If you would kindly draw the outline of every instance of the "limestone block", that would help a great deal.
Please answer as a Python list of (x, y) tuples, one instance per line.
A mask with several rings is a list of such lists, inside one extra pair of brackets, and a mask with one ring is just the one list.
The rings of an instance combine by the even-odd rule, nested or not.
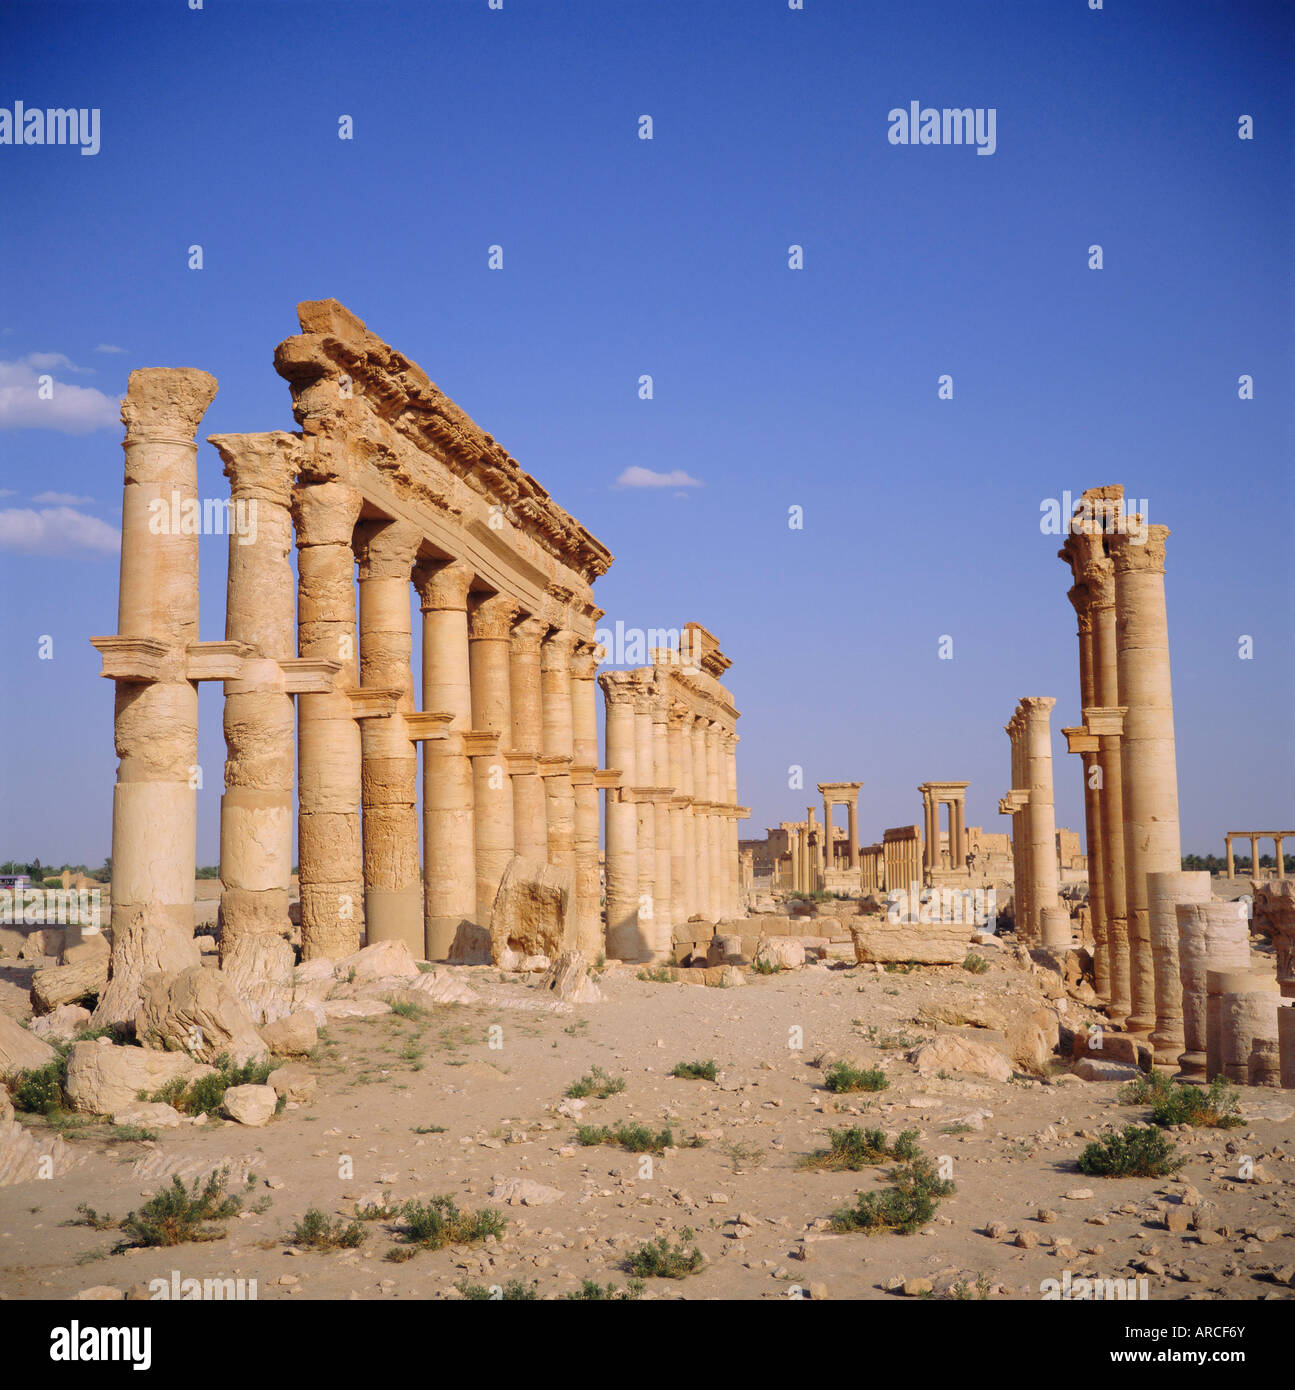
[(314, 1048), (318, 1040), (318, 1028), (312, 1013), (300, 1011), (264, 1025), (260, 1030), (261, 1039), (276, 1056), (290, 1057), (305, 1056)]
[(405, 942), (397, 940), (385, 940), (366, 947), (338, 961), (334, 971), (336, 978), (343, 980), (353, 978), (355, 982), (403, 977), (412, 978), (421, 973)]
[(1072, 1042), (1072, 1056), (1077, 1059), (1085, 1057), (1133, 1066), (1144, 1072), (1149, 1072), (1153, 1064), (1153, 1049), (1145, 1037), (1113, 1032), (1106, 1029), (1080, 1029), (1074, 1034)]
[(323, 1006), (325, 1014), (329, 1020), (361, 1018), (378, 1016), (391, 1012), (391, 1006), (383, 1000), (375, 999), (328, 999)]
[(246, 1008), (222, 973), (196, 964), (176, 974), (156, 974), (145, 979), (140, 1007), (135, 1018), (136, 1037), (146, 1046), (184, 1050), (199, 1061), (213, 1063), (226, 1053), (238, 1066), (265, 1055), (266, 1049)]
[(178, 1077), (189, 1083), (215, 1070), (180, 1052), (164, 1052), (142, 1047), (110, 1045), (102, 1041), (74, 1042), (69, 1050), (65, 1089), (75, 1110), (97, 1114), (113, 1114), (135, 1103), (140, 1092), (150, 1095)]
[(223, 1097), (222, 1110), (225, 1115), (239, 1123), (251, 1127), (258, 1127), (267, 1123), (274, 1115), (278, 1101), (278, 1094), (271, 1085), (243, 1085), (229, 1088)]
[(108, 955), (100, 952), (73, 964), (53, 966), (35, 971), (32, 977), (31, 997), (34, 1011), (39, 1014), (49, 1013), (60, 1005), (74, 1003), (90, 998), (97, 998), (104, 990), (108, 977)]
[(295, 953), (291, 944), (277, 933), (243, 932), (225, 952), (222, 961), (222, 974), (244, 1005), (255, 1025), (268, 1024), (293, 1013)]
[(1092, 1057), (1086, 1057), (1077, 1062), (1071, 1072), (1084, 1081), (1104, 1082), (1113, 1081), (1122, 1082), (1136, 1080), (1143, 1074), (1138, 1067), (1111, 1061), (1102, 1060)]
[(433, 1003), (474, 1003), (480, 1001), (480, 996), (465, 979), (447, 970), (437, 970), (421, 974), (417, 980), (409, 983), (409, 991), (418, 993)]
[(138, 1009), (145, 977), (154, 973), (177, 973), (201, 962), (201, 952), (192, 935), (169, 924), (135, 921), (114, 936), (108, 979), (93, 1015), (93, 1022), (96, 1027), (132, 1021)]
[(918, 1021), (936, 1025), (942, 1024), (996, 1030), (1006, 1034), (1008, 1023), (1006, 1016), (998, 1009), (992, 1005), (972, 999), (957, 1002), (932, 1002), (921, 1005), (917, 1017)]
[(60, 1176), (81, 1161), (84, 1156), (75, 1154), (62, 1138), (38, 1139), (14, 1120), (0, 1118), (0, 1187), (8, 1186)]
[(1058, 1044), (1059, 1022), (1055, 1013), (1046, 1008), (1039, 1008), (1027, 1013), (1012, 1013), (1006, 1032), (1008, 1049), (1012, 1059), (1018, 1069), (1037, 1074), (1044, 1072), (1055, 1053)]
[(967, 955), (972, 935), (971, 928), (964, 924), (944, 923), (918, 924), (856, 919), (850, 926), (856, 960), (859, 964), (916, 962), (924, 964), (961, 964)]
[(589, 975), (587, 962), (582, 952), (577, 950), (565, 952), (553, 963), (540, 982), (540, 989), (554, 998), (571, 1003), (588, 1003), (601, 1002), (603, 998), (602, 992)]
[(507, 948), (526, 956), (544, 955), (554, 960), (561, 955), (567, 938), (570, 909), (574, 899), (574, 870), (568, 866), (552, 865), (514, 855), (505, 870), (491, 911), (490, 930), (492, 960), (497, 963)]
[(459, 925), (447, 955), (448, 963), (458, 965), (482, 965), (491, 963), (491, 936), (487, 929), (466, 920)]
[(798, 968), (805, 964), (805, 950), (799, 941), (790, 938), (775, 937), (761, 939), (758, 943), (754, 959), (756, 966), (773, 966), (780, 969), (789, 969)]
[(945, 1072), (984, 1077), (991, 1080), (1006, 1081), (1012, 1076), (1012, 1066), (1002, 1047), (964, 1033), (945, 1033), (915, 1049), (909, 1056), (921, 1076), (930, 1076)]
[(110, 953), (109, 943), (103, 931), (97, 931), (84, 936), (78, 941), (74, 941), (69, 937), (65, 944), (60, 960), (61, 965), (72, 965), (100, 956), (107, 958)]
[(53, 1048), (8, 1016), (0, 1013), (0, 1079), (8, 1080), (22, 1072), (39, 1068), (54, 1060), (56, 1054)]
[(314, 1099), (317, 1089), (317, 1079), (307, 1067), (299, 1063), (290, 1063), (271, 1072), (267, 1079), (267, 1083), (277, 1095), (294, 1102), (308, 1102)]
[(165, 1128), (177, 1128), (186, 1122), (185, 1117), (171, 1105), (161, 1102), (136, 1102), (112, 1113), (112, 1124), (120, 1126), (135, 1126), (152, 1129)]
[(15, 1112), (7, 1087), (0, 1083), (0, 1123), (13, 1119)]
[(75, 1004), (61, 1004), (49, 1013), (33, 1018), (29, 1029), (33, 1034), (48, 1041), (68, 1041), (89, 1027), (91, 1018), (90, 1010)]

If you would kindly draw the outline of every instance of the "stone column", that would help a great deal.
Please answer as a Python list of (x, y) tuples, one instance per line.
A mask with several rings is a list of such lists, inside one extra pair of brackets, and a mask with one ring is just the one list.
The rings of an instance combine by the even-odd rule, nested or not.
[(1210, 970), (1247, 969), (1249, 964), (1248, 928), (1244, 903), (1216, 901), (1180, 904), (1175, 909), (1179, 931), (1179, 950), (1185, 1049), (1179, 1060), (1182, 1080), (1198, 1082), (1213, 1078), (1214, 1072), (1207, 1077), (1207, 975)]
[(718, 721), (711, 721), (707, 729), (706, 741), (707, 794), (712, 810), (709, 818), (710, 854), (709, 865), (710, 883), (709, 894), (712, 913), (717, 921), (725, 915), (727, 886), (725, 818), (723, 812), (723, 763), (722, 730)]
[(518, 761), (512, 772), (515, 852), (539, 863), (549, 862), (549, 848), (545, 783), (539, 769), (543, 730), (541, 660), (541, 641), (548, 630), (547, 621), (524, 615), (515, 621), (511, 631), (510, 658), (510, 690), (511, 734), (508, 750)]
[(416, 959), (421, 957), (425, 944), (417, 809), (417, 751), (405, 717), (415, 712), (412, 671), (411, 581), (414, 562), (423, 537), (417, 528), (403, 521), (363, 522), (357, 530), (359, 565), (360, 659), (361, 687), (398, 692), (394, 711), (387, 717), (362, 721), (365, 898), (368, 942), (403, 941)]
[(1251, 850), (1251, 866), (1250, 877), (1256, 880), (1260, 878), (1260, 872), (1258, 842), (1259, 837), (1253, 835), (1249, 837)]
[(543, 698), (543, 737), (542, 750), (545, 764), (544, 785), (547, 813), (549, 861), (560, 867), (568, 867), (575, 873), (575, 802), (571, 774), (574, 751), (572, 690), (572, 658), (579, 638), (567, 629), (552, 629), (544, 640), (541, 650), (541, 671)]
[(1226, 875), (1229, 880), (1234, 879), (1235, 875), (1233, 848), (1233, 838), (1230, 834), (1225, 837), (1226, 863)]
[(575, 902), (575, 938), (577, 946), (592, 963), (606, 952), (600, 902), (599, 844), (600, 832), (598, 792), (594, 777), (598, 764), (596, 678), (598, 655), (593, 643), (581, 643), (573, 655), (571, 665), (571, 695), (573, 738), (573, 758), (571, 773), (574, 807)]
[(517, 610), (516, 601), (505, 594), (470, 595), (468, 612), (472, 723), (476, 732), (492, 731), (500, 738), (495, 752), (474, 755), (473, 766), (476, 860), (476, 911), (478, 923), (488, 928), (494, 901), (504, 872), (514, 853), (514, 801), (507, 759), (512, 726), (511, 703), (511, 625)]
[(938, 867), (938, 810), (935, 805), (932, 792), (923, 788), (923, 833), (924, 839), (923, 870), (933, 870)]
[(857, 791), (847, 804), (849, 869), (856, 871), (860, 868), (859, 853)]
[(635, 688), (634, 718), (635, 722), (635, 755), (638, 784), (636, 788), (636, 811), (638, 858), (638, 891), (639, 935), (644, 959), (650, 959), (656, 943), (656, 877), (657, 873), (655, 787), (655, 753), (652, 724), (653, 686), (639, 682)]
[(473, 774), (464, 739), (472, 727), (467, 598), (474, 577), (472, 567), (459, 561), (424, 564), (414, 573), (422, 611), (422, 703), (424, 710), (451, 713), (447, 738), (423, 742), (423, 854), (425, 955), (428, 960), (446, 959), (461, 923), (476, 920), (476, 882)]
[(340, 958), (360, 948), (365, 941), (364, 884), (361, 824), (361, 734), (351, 697), (359, 684), (353, 533), (363, 501), (357, 491), (337, 481), (298, 485), (294, 497), (298, 582), (298, 655), (342, 663), (331, 694), (302, 694), (298, 700), (298, 854), (303, 958)]
[(196, 861), (197, 687), (189, 678), (187, 648), (198, 641), (198, 534), (186, 534), (174, 514), (173, 499), (188, 503), (197, 500), (196, 429), (217, 390), (217, 382), (205, 372), (189, 369), (133, 370), (120, 414), (126, 427), (117, 648), (156, 654), (154, 674), (115, 679), (114, 737), (119, 763), (113, 801), (112, 949), (111, 978), (94, 1016), (102, 1024), (133, 1019), (143, 975), (157, 969), (178, 969), (199, 959), (192, 937)]
[(828, 796), (824, 794), (823, 803), (824, 843), (823, 847), (824, 851), (823, 857), (824, 867), (827, 872), (835, 869), (832, 836), (832, 804)]
[(659, 684), (652, 689), (651, 714), (654, 798), (653, 809), (655, 859), (654, 925), (652, 959), (668, 961), (672, 953), (673, 902), (672, 897), (672, 847), (670, 817), (673, 788), (670, 781), (669, 750), (669, 696), (665, 684)]
[(727, 912), (729, 916), (739, 916), (742, 910), (741, 899), (741, 854), (739, 848), (739, 840), (736, 751), (739, 738), (735, 731), (726, 730), (723, 735), (724, 799), (729, 809), (726, 813), (725, 830), (726, 836), (725, 857), (728, 868), (728, 889)]
[(1241, 1085), (1250, 1085), (1250, 1057), (1256, 1041), (1275, 1041), (1277, 1036), (1277, 1015), (1280, 999), (1274, 978), (1251, 971), (1242, 989), (1232, 989), (1224, 992), (1221, 999), (1221, 1057), (1223, 1073), (1229, 1081)]
[(1295, 1089), (1295, 1007), (1288, 1004), (1279, 1007), (1277, 1018), (1280, 1083), (1283, 1089)]
[(688, 712), (686, 706), (672, 701), (668, 711), (667, 737), (668, 751), (668, 780), (673, 789), (669, 810), (669, 831), (672, 922), (681, 926), (691, 913), (689, 888), (687, 881), (687, 839), (685, 827), (688, 801), (685, 785), (683, 725)]
[(606, 758), (607, 767), (620, 773), (620, 786), (606, 790), (605, 818), (606, 832), (606, 950), (609, 958), (630, 961), (640, 960), (643, 944), (638, 921), (637, 817), (633, 789), (637, 785), (635, 691), (627, 672), (603, 672), (597, 679), (604, 693)]
[(281, 433), (211, 436), (230, 480), (233, 525), (229, 535), (225, 639), (251, 648), (254, 654), (244, 659), (239, 677), (225, 682), (224, 725), (227, 753), (220, 825), (221, 918), (221, 960), (225, 961), (238, 939), (245, 934), (286, 933), (292, 865), (295, 713), (283, 666), (295, 658), (295, 583), (290, 557), (293, 544), (291, 502), (298, 446), (297, 436)]
[(710, 814), (706, 751), (706, 733), (709, 723), (702, 715), (694, 716), (692, 727), (692, 740), (694, 791), (694, 811), (697, 847), (697, 868), (696, 872), (697, 894), (696, 912), (712, 921), (717, 920), (710, 899), (710, 861), (711, 857)]
[(1283, 846), (1284, 836), (1274, 836), (1275, 854), (1275, 874), (1277, 878), (1284, 879), (1286, 876), (1284, 865), (1284, 855)]
[(1132, 1012), (1125, 1025), (1130, 1034), (1148, 1033), (1155, 1020), (1154, 972), (1151, 958), (1146, 876), (1153, 871), (1180, 871), (1181, 860), (1170, 666), (1164, 588), (1164, 556), (1168, 527), (1149, 525), (1144, 545), (1135, 543), (1127, 531), (1110, 536), (1109, 544), (1115, 569), (1120, 703), (1126, 707), (1121, 748), (1123, 780), (1126, 887), (1131, 960)]
[(1158, 871), (1148, 875), (1148, 906), (1151, 947), (1153, 956), (1156, 1010), (1156, 1026), (1149, 1039), (1157, 1066), (1169, 1066), (1176, 1063), (1185, 1046), (1183, 1022), (1183, 996), (1179, 957), (1177, 905), (1181, 903), (1207, 903), (1212, 899), (1209, 872), (1172, 872)]
[(965, 801), (960, 797), (955, 799), (950, 803), (951, 817), (951, 869), (964, 870), (966, 866), (965, 809)]
[(1025, 813), (1030, 850), (1031, 908), (1038, 933), (1045, 948), (1066, 950), (1071, 943), (1067, 912), (1064, 930), (1060, 924), (1059, 891), (1053, 794), (1050, 716), (1056, 701), (1051, 697), (1028, 697), (1019, 702), (1022, 713), (1026, 785), (1030, 800)]
[[(1211, 967), (1206, 971), (1206, 1081), (1212, 1081), (1220, 1075), (1230, 1079), (1225, 1064), (1225, 1045), (1230, 1042), (1226, 1032), (1224, 1000), (1227, 996), (1246, 993), (1256, 987), (1259, 978), (1251, 968), (1216, 969)], [(1246, 1049), (1248, 1057), (1249, 1044), (1247, 1039)]]
[(695, 792), (692, 740), (693, 718), (691, 711), (685, 704), (675, 706), (676, 729), (673, 720), (671, 728), (671, 752), (674, 757), (674, 741), (677, 731), (679, 767), (679, 778), (676, 784), (685, 802), (680, 814), (683, 836), (683, 857), (678, 880), (672, 879), (672, 885), (683, 893), (676, 916), (681, 923), (687, 921), (697, 910), (697, 864), (698, 850), (696, 814), (693, 807)]

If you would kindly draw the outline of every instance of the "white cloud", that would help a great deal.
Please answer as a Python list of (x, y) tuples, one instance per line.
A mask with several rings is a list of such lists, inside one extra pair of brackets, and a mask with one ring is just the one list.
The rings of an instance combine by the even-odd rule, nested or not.
[(116, 345), (101, 343), (94, 350), (98, 353), (119, 355), (123, 355), (127, 353), (127, 349)]
[(47, 491), (35, 495), (32, 500), (40, 504), (74, 507), (92, 503), (96, 500), (91, 497), (53, 491)]
[(117, 529), (100, 520), (64, 506), (39, 510), (12, 508), (0, 509), (0, 548), (38, 555), (52, 555), (80, 551), (109, 554), (117, 554), (120, 546), (120, 536)]
[(663, 473), (637, 466), (632, 466), (625, 469), (616, 481), (616, 486), (623, 488), (698, 487), (704, 485), (698, 480), (693, 478), (683, 470), (678, 469)]
[(44, 428), (75, 434), (120, 427), (120, 400), (97, 390), (54, 380), (49, 399), (40, 398), (38, 377), (44, 374), (53, 375), (55, 370), (76, 370), (61, 353), (34, 353), (16, 361), (0, 362), (0, 428)]
[(0, 488), (0, 498), (17, 495), (16, 490), (5, 488)]

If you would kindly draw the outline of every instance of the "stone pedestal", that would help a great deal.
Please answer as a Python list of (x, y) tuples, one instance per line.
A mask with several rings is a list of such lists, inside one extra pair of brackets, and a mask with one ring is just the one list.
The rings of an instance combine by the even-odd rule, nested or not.
[(1210, 901), (1178, 904), (1175, 909), (1179, 933), (1179, 959), (1185, 1051), (1179, 1058), (1180, 1076), (1184, 1081), (1202, 1082), (1211, 1079), (1214, 1073), (1207, 1074), (1207, 974), (1210, 969), (1246, 969), (1249, 964), (1248, 929), (1244, 905), (1238, 902)]
[(1221, 1002), (1221, 1058), (1224, 1075), (1235, 1084), (1250, 1085), (1250, 1058), (1256, 1042), (1277, 1043), (1277, 1015), (1280, 999), (1274, 979), (1252, 972), (1251, 979), (1242, 990), (1224, 992)]
[(1184, 1048), (1182, 984), (1179, 957), (1179, 929), (1176, 909), (1179, 903), (1208, 903), (1211, 899), (1210, 873), (1206, 872), (1158, 871), (1148, 875), (1148, 919), (1155, 974), (1156, 1026), (1150, 1038), (1156, 1065), (1166, 1067), (1175, 1064)]

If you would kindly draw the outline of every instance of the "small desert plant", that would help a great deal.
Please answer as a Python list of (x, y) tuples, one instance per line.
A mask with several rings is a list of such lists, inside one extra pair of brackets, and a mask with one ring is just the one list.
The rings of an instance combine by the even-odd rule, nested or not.
[(76, 1207), (77, 1215), (62, 1224), (69, 1226), (85, 1226), (101, 1231), (115, 1228), (119, 1225), (118, 1221), (105, 1213), (100, 1213), (85, 1203), (81, 1203)]
[(294, 1245), (321, 1251), (356, 1248), (366, 1239), (367, 1233), (357, 1220), (346, 1223), (341, 1217), (331, 1221), (322, 1210), (311, 1208), (298, 1222), (290, 1239)]
[(690, 1251), (686, 1247), (695, 1237), (691, 1228), (685, 1227), (680, 1233), (679, 1243), (673, 1243), (664, 1235), (640, 1245), (630, 1252), (626, 1260), (626, 1269), (640, 1279), (651, 1277), (681, 1279), (699, 1270), (705, 1262), (700, 1251), (694, 1244)]
[(625, 1090), (626, 1084), (624, 1078), (610, 1076), (602, 1067), (595, 1065), (591, 1070), (568, 1088), (565, 1094), (569, 1098), (585, 1098), (591, 1096), (601, 1099), (606, 1099)]
[(1111, 1133), (1086, 1147), (1078, 1160), (1079, 1170), (1087, 1175), (1119, 1177), (1168, 1177), (1178, 1170), (1185, 1160), (1178, 1154), (1174, 1145), (1158, 1129), (1129, 1124), (1119, 1133)]
[(669, 1074), (675, 1078), (707, 1080), (713, 1082), (717, 1079), (717, 1064), (712, 1060), (705, 1061), (679, 1062)]
[(427, 1018), (428, 1012), (424, 1007), (411, 1001), (399, 1001), (390, 1004), (392, 1015), (411, 1021), (421, 1021)]
[(190, 1190), (178, 1175), (173, 1176), (171, 1186), (160, 1191), (139, 1210), (130, 1212), (121, 1223), (121, 1229), (127, 1237), (126, 1245), (164, 1247), (189, 1242), (204, 1242), (223, 1238), (227, 1233), (206, 1223), (231, 1220), (241, 1209), (240, 1198), (223, 1195), (228, 1170), (217, 1170), (210, 1174), (205, 1185), (200, 1187), (201, 1179), (195, 1179)]
[(422, 1202), (411, 1200), (401, 1208), (402, 1223), (396, 1234), (406, 1247), (412, 1247), (408, 1252), (396, 1250), (387, 1258), (406, 1259), (417, 1249), (438, 1250), (452, 1244), (473, 1244), (502, 1234), (506, 1223), (501, 1214), (485, 1207), (472, 1213), (461, 1211), (451, 1197), (443, 1195)]
[(845, 1062), (837, 1062), (828, 1068), (824, 1076), (824, 1085), (827, 1090), (838, 1093), (861, 1092), (875, 1092), (887, 1089), (889, 1082), (883, 1071), (878, 1068), (860, 1070)]
[(763, 1163), (766, 1156), (765, 1150), (752, 1146), (744, 1145), (730, 1138), (721, 1142), (720, 1149), (730, 1161), (733, 1172), (740, 1173), (749, 1168), (758, 1169)]
[(400, 1204), (393, 1206), (387, 1204), (387, 1199), (384, 1194), (381, 1204), (372, 1200), (363, 1206), (356, 1204), (353, 1209), (355, 1218), (360, 1221), (382, 1221), (393, 1220), (401, 1214), (402, 1208)]
[(962, 968), (972, 974), (980, 975), (988, 972), (990, 968), (990, 962), (979, 954), (972, 952), (967, 955), (962, 964)]
[(666, 1149), (675, 1146), (672, 1131), (668, 1127), (655, 1134), (648, 1126), (622, 1124), (615, 1127), (580, 1126), (577, 1131), (577, 1142), (583, 1146), (609, 1145), (619, 1147), (631, 1153), (643, 1153), (662, 1154)]
[(538, 1301), (538, 1295), (535, 1282), (527, 1286), (523, 1281), (514, 1279), (502, 1285), (493, 1285), (489, 1286), (461, 1281), (454, 1286), (467, 1301)]
[(226, 1091), (232, 1087), (244, 1085), (265, 1085), (275, 1064), (268, 1060), (254, 1060), (237, 1067), (228, 1054), (221, 1054), (214, 1063), (216, 1070), (188, 1084), (181, 1078), (176, 1078), (150, 1096), (141, 1095), (141, 1099), (169, 1104), (181, 1113), (191, 1115), (205, 1114), (215, 1115), (219, 1113)]
[(897, 1136), (893, 1144), (889, 1144), (883, 1131), (879, 1129), (862, 1130), (856, 1126), (829, 1131), (829, 1148), (818, 1150), (802, 1158), (800, 1167), (834, 1171), (857, 1171), (865, 1167), (876, 1166), (889, 1159), (905, 1161), (915, 1158), (919, 1152), (916, 1143), (918, 1131), (914, 1129), (906, 1130)]
[(1119, 1103), (1133, 1105), (1150, 1103), (1170, 1090), (1173, 1084), (1165, 1072), (1153, 1069), (1150, 1073), (1122, 1085), (1117, 1092)]
[(752, 963), (750, 969), (753, 974), (771, 976), (782, 972), (783, 966), (767, 956)]
[(631, 1279), (624, 1290), (613, 1284), (601, 1285), (591, 1279), (586, 1278), (582, 1282), (580, 1289), (564, 1294), (565, 1301), (633, 1301), (642, 1297), (644, 1286), (641, 1280)]
[(673, 983), (673, 977), (667, 967), (659, 966), (649, 969), (644, 969), (637, 972), (637, 978), (642, 981), (660, 983)]
[(437, 1125), (414, 1126), (412, 1132), (419, 1135), (438, 1134), (447, 1132), (446, 1126)]
[(1162, 1127), (1184, 1124), (1201, 1127), (1227, 1129), (1245, 1124), (1238, 1112), (1240, 1096), (1236, 1090), (1228, 1085), (1224, 1077), (1218, 1075), (1206, 1088), (1173, 1082), (1151, 1098), (1151, 1119), (1153, 1124)]
[(39, 1068), (20, 1073), (12, 1091), (12, 1102), (16, 1110), (27, 1113), (49, 1115), (63, 1110), (68, 1103), (64, 1088), (66, 1080), (67, 1059), (65, 1054), (61, 1053), (52, 1060)]
[(926, 1156), (919, 1154), (889, 1172), (891, 1186), (858, 1195), (855, 1206), (838, 1209), (831, 1218), (831, 1230), (843, 1233), (861, 1231), (871, 1234), (888, 1232), (911, 1234), (930, 1221), (940, 1200), (955, 1191), (953, 1182), (940, 1179), (934, 1166)]

